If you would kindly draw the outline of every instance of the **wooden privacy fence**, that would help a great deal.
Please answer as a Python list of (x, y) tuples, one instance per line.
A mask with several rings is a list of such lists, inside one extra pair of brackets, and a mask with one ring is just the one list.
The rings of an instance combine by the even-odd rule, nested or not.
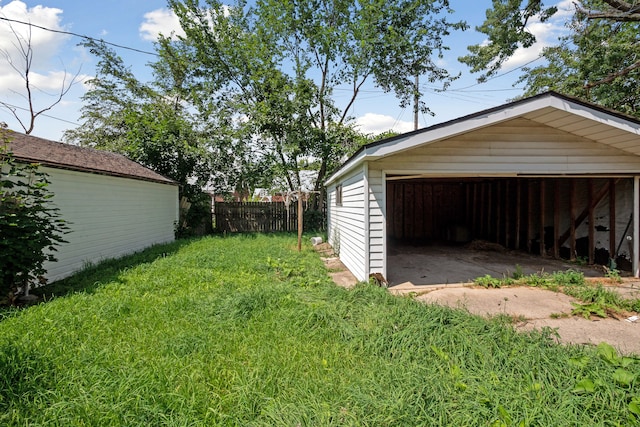
[(214, 205), (214, 222), (216, 230), (220, 232), (267, 232), (290, 231), (297, 230), (297, 203), (290, 203), (288, 210), (284, 202), (216, 202)]

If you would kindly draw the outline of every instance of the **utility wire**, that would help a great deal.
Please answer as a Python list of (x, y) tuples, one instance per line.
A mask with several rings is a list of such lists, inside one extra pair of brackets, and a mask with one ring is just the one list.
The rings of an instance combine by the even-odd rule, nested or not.
[(539, 56), (532, 60), (520, 66), (499, 74), (487, 78), (482, 81), (478, 82), (474, 84), (459, 88), (446, 89), (452, 91), (462, 91), (485, 83), (491, 80), (502, 77), (506, 75), (521, 69), (543, 58), (540, 54)]
[(114, 43), (108, 42), (102, 39), (98, 39), (85, 35), (72, 32), (48, 28), (35, 24), (28, 22), (12, 19), (5, 17), (0, 16), (0, 20), (19, 24), (26, 25), (47, 31), (62, 34), (69, 35), (93, 41), (101, 43), (119, 48), (128, 50), (149, 55), (159, 56), (157, 53), (153, 52), (146, 51)]
[[(75, 122), (70, 121), (57, 117), (42, 113), (41, 116), (43, 116), (60, 121), (70, 124), (78, 126), (79, 124)], [(22, 107), (21, 107), (6, 103), (7, 102), (1, 102), (4, 106), (9, 108), (13, 108), (25, 111), (30, 111), (29, 109)]]

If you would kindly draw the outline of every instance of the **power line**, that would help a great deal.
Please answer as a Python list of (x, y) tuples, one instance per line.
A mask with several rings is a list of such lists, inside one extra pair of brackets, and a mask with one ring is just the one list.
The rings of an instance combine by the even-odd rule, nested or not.
[[(47, 117), (53, 119), (70, 124), (77, 126), (79, 125), (78, 123), (69, 121), (68, 120), (57, 117), (42, 113), (41, 116)], [(2, 102), (2, 105), (9, 108), (13, 108), (25, 111), (30, 111), (29, 109), (22, 107), (21, 107), (6, 103), (7, 102)]]
[(12, 19), (5, 17), (0, 16), (0, 20), (26, 25), (47, 31), (62, 34), (69, 35), (93, 41), (101, 43), (119, 48), (128, 50), (149, 55), (159, 56), (157, 53), (153, 52), (146, 51), (106, 41), (102, 39), (98, 39), (85, 35), (72, 32), (54, 29), (45, 27), (35, 24), (28, 22)]
[(460, 88), (448, 89), (446, 90), (458, 91), (462, 91), (485, 83), (491, 80), (502, 77), (506, 75), (521, 69), (544, 57), (540, 55), (532, 60), (518, 67), (512, 69), (503, 73), (492, 76), (474, 84)]

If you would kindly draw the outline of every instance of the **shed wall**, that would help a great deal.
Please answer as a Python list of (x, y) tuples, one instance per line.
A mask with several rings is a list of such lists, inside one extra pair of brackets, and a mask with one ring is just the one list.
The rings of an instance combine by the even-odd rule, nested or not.
[(70, 275), (88, 264), (95, 263), (105, 259), (115, 258), (138, 251), (155, 244), (173, 241), (175, 224), (178, 220), (178, 186), (117, 177), (42, 167), (41, 170), (49, 174), (51, 183), (49, 187), (54, 194), (52, 201), (60, 210), (61, 218), (68, 222), (71, 232), (63, 237), (69, 242), (59, 246), (56, 255), (58, 262), (45, 264), (49, 281), (57, 280)]

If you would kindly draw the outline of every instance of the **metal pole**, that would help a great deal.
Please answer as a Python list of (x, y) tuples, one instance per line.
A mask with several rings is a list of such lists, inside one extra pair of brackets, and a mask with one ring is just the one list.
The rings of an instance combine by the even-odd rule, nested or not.
[(419, 76), (417, 73), (415, 76), (415, 85), (414, 106), (414, 130), (417, 130), (419, 125), (418, 121), (419, 111)]

